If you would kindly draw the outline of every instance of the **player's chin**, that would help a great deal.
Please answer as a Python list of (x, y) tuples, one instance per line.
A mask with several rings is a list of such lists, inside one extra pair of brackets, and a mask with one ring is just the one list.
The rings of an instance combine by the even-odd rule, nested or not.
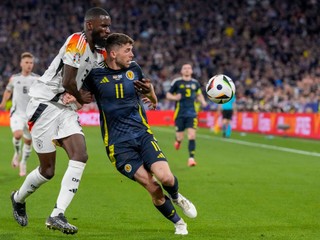
[(105, 38), (100, 38), (95, 41), (95, 44), (99, 46), (100, 47), (105, 47), (106, 46), (107, 38), (108, 37), (103, 37)]
[(133, 60), (128, 60), (130, 61), (127, 61), (125, 65), (126, 65), (127, 69), (129, 67), (132, 61)]

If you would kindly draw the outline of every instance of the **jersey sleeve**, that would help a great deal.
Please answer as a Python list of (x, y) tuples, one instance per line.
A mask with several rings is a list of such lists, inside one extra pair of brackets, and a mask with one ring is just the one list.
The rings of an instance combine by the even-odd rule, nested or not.
[(131, 64), (131, 68), (135, 70), (134, 71), (137, 75), (136, 79), (141, 80), (143, 78), (145, 78), (145, 76), (142, 70), (142, 69), (139, 64), (134, 61), (132, 61)]
[(170, 92), (172, 94), (176, 92), (177, 81), (173, 81), (171, 84), (170, 88), (168, 92)]
[(14, 81), (12, 76), (9, 80), (8, 85), (7, 83), (6, 90), (7, 90), (11, 92), (13, 92), (14, 86), (13, 81)]
[(79, 33), (75, 33), (68, 38), (66, 44), (65, 52), (63, 58), (63, 63), (69, 65), (73, 67), (78, 68), (80, 67), (80, 60), (83, 55), (84, 54), (87, 42), (83, 34)]
[(202, 94), (201, 86), (199, 82), (197, 80), (196, 89), (196, 93), (197, 95)]
[(81, 88), (82, 89), (88, 91), (93, 92), (92, 86), (93, 78), (92, 80), (93, 76), (91, 73), (91, 71), (88, 76), (87, 76), (83, 82), (83, 84)]

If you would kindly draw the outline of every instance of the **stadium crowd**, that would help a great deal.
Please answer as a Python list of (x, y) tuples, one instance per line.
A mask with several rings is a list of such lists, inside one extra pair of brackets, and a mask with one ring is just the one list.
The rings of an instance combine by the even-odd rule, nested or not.
[[(192, 62), (194, 69), (194, 77), (199, 80), (203, 88), (210, 77), (218, 73), (225, 73), (234, 80), (237, 90), (237, 109), (242, 111), (315, 112), (319, 112), (320, 84), (320, 66), (319, 62), (320, 52), (320, 2), (316, 0), (277, 1), (273, 0), (247, 0), (239, 1), (227, 0), (223, 1), (213, 0), (124, 0), (115, 1), (107, 0), (51, 0), (47, 1), (29, 0), (21, 0), (17, 1), (3, 0), (0, 4), (2, 11), (0, 22), (0, 98), (10, 76), (18, 71), (20, 54), (25, 51), (32, 52), (36, 58), (34, 72), (42, 74), (56, 54), (62, 44), (61, 40), (70, 34), (81, 30), (85, 10), (93, 6), (104, 7), (112, 17), (112, 32), (125, 32), (135, 40), (135, 57), (154, 84), (160, 102), (159, 109), (173, 108), (172, 104), (165, 99), (165, 93), (169, 89), (171, 80), (176, 77), (183, 63)], [(211, 104), (206, 110), (215, 110), (217, 105)]]

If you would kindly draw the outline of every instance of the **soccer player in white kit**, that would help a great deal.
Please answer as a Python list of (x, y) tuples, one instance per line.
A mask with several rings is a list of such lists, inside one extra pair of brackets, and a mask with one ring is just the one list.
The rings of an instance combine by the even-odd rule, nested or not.
[[(28, 129), (26, 111), (27, 105), (30, 99), (28, 94), (30, 87), (34, 81), (38, 79), (40, 76), (32, 72), (34, 65), (34, 56), (29, 52), (25, 52), (21, 54), (21, 58), (20, 62), (21, 72), (10, 77), (9, 82), (4, 93), (0, 106), (0, 109), (4, 109), (8, 100), (12, 97), (12, 106), (10, 110), (10, 125), (13, 135), (14, 155), (11, 163), (14, 168), (19, 166), (20, 170), (19, 175), (24, 177), (26, 174), (27, 168), (26, 164), (31, 152), (32, 148), (31, 144), (32, 142), (30, 133)], [(21, 150), (22, 142), (22, 137), (24, 142), (22, 149)]]
[(78, 116), (75, 110), (75, 106), (63, 104), (61, 100), (64, 93), (68, 93), (74, 96), (80, 104), (91, 102), (92, 99), (90, 94), (81, 96), (79, 92), (82, 82), (91, 70), (95, 64), (103, 61), (106, 56), (106, 50), (98, 47), (103, 45), (110, 32), (111, 19), (109, 14), (102, 8), (95, 7), (88, 10), (85, 15), (84, 22), (84, 31), (75, 33), (68, 37), (66, 41), (46, 71), (30, 89), (30, 93), (31, 99), (28, 104), (27, 110), (28, 122), (32, 137), (34, 150), (38, 153), (40, 165), (29, 174), (18, 191), (13, 191), (11, 197), (14, 219), (22, 226), (26, 226), (28, 222), (25, 199), (43, 184), (50, 180), (54, 175), (56, 156), (56, 145), (60, 146), (64, 148), (69, 158), (69, 164), (61, 183), (60, 192), (53, 210), (51, 214), (46, 221), (47, 228), (60, 231), (66, 234), (75, 234), (79, 230), (76, 226), (69, 224), (64, 214), (78, 189), (81, 178), (83, 172), (88, 158), (85, 140), (83, 132), (78, 120)]

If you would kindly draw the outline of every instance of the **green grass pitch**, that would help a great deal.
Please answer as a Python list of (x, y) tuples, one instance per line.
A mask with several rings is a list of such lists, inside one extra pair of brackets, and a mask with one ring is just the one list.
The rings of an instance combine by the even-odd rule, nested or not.
[[(105, 153), (98, 127), (85, 127), (89, 159), (79, 190), (66, 212), (67, 219), (79, 228), (79, 232), (71, 237), (60, 232), (47, 230), (44, 223), (51, 212), (57, 198), (61, 179), (68, 163), (66, 154), (59, 148), (55, 177), (43, 186), (27, 200), (27, 210), (29, 217), (29, 226), (21, 227), (13, 220), (10, 198), (10, 193), (21, 185), (24, 179), (18, 176), (18, 170), (11, 168), (10, 164), (13, 151), (11, 133), (9, 127), (0, 127), (0, 240), (54, 240), (59, 239), (96, 240), (113, 239), (140, 240), (144, 239), (155, 240), (180, 239), (197, 240), (203, 239), (229, 240), (316, 240), (320, 239), (320, 141), (278, 137), (268, 138), (262, 135), (233, 133), (232, 139), (224, 139), (206, 129), (198, 129), (196, 156), (198, 164), (195, 168), (187, 168), (187, 141), (182, 142), (182, 148), (177, 152), (173, 147), (174, 127), (152, 127), (153, 131), (169, 161), (172, 171), (179, 178), (180, 192), (192, 201), (197, 206), (198, 214), (197, 219), (189, 219), (178, 209), (179, 213), (188, 224), (189, 236), (174, 236), (174, 225), (164, 218), (154, 207), (147, 192), (140, 186), (121, 175), (110, 163)], [(28, 172), (37, 166), (38, 161), (33, 151), (28, 163)]]

